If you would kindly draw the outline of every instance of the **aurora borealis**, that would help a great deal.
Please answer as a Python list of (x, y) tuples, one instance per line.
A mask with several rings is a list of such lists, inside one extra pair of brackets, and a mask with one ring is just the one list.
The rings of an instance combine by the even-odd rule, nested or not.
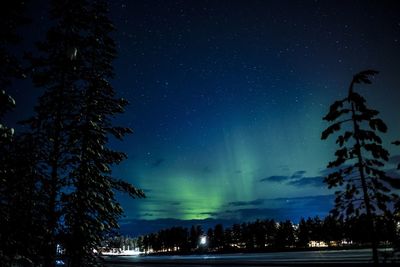
[[(143, 189), (147, 195), (147, 199), (135, 200), (120, 196), (125, 215), (122, 223), (128, 225), (134, 220), (137, 226), (167, 218), (183, 220), (206, 219), (244, 221), (259, 218), (291, 219), (296, 221), (302, 216), (326, 215), (331, 207), (333, 190), (328, 190), (322, 181), (326, 165), (333, 157), (335, 145), (333, 140), (321, 141), (320, 134), (327, 125), (322, 119), (332, 102), (344, 96), (353, 73), (372, 67), (380, 71), (373, 84), (359, 89), (366, 97), (371, 107), (378, 109), (390, 130), (383, 138), (394, 159), (386, 168), (393, 169), (399, 150), (389, 144), (400, 136), (400, 111), (398, 105), (400, 97), (400, 4), (396, 1), (238, 1), (162, 1), (148, 0), (124, 1), (118, 0), (111, 3), (110, 9), (116, 28), (115, 38), (119, 49), (119, 57), (115, 63), (116, 76), (113, 84), (117, 92), (131, 103), (124, 115), (116, 119), (118, 123), (133, 128), (134, 133), (121, 142), (112, 141), (113, 146), (127, 153), (129, 158), (113, 170), (117, 175)], [(17, 88), (13, 94), (20, 105), (13, 119), (21, 119), (23, 113), (31, 112), (36, 92), (29, 93)], [(38, 16), (34, 22), (40, 26), (41, 20)]]
[(146, 219), (173, 218), (185, 220), (210, 218), (246, 220), (269, 217), (297, 219), (301, 216), (325, 215), (331, 209), (333, 190), (328, 190), (322, 181), (326, 165), (333, 157), (335, 145), (333, 140), (321, 142), (320, 135), (326, 124), (321, 120), (332, 102), (346, 94), (349, 81), (354, 73), (365, 68), (374, 68), (381, 71), (373, 85), (362, 89), (372, 106), (380, 110), (389, 127), (387, 143), (396, 138), (400, 131), (397, 101), (399, 94), (400, 76), (398, 70), (400, 55), (400, 22), (397, 17), (399, 6), (391, 2), (351, 1), (347, 2), (311, 1), (184, 1), (150, 2), (140, 1), (134, 3), (116, 4), (122, 58), (118, 60), (119, 77), (116, 82), (117, 87), (131, 87), (132, 91), (124, 91), (133, 102), (125, 117), (130, 119), (135, 132), (129, 140), (132, 144), (123, 144), (131, 156), (118, 171), (148, 191), (148, 199), (124, 202), (128, 220), (136, 218)]

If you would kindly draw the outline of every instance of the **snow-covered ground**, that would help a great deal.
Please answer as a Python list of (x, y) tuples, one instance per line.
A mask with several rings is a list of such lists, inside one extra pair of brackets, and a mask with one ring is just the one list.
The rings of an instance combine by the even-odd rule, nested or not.
[(142, 253), (142, 252), (135, 250), (122, 250), (120, 251), (116, 251), (104, 252), (100, 253), (103, 255), (110, 256), (136, 256)]

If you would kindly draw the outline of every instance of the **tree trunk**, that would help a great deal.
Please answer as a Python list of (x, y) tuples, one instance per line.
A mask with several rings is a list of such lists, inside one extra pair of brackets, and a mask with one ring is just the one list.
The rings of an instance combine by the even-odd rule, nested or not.
[[(371, 207), (370, 198), (368, 192), (368, 188), (364, 171), (363, 163), (363, 159), (361, 151), (361, 146), (358, 138), (359, 126), (355, 118), (355, 112), (354, 103), (351, 103), (352, 113), (352, 118), (354, 130), (354, 134), (356, 142), (356, 151), (358, 163), (358, 168), (360, 176), (361, 184), (362, 184), (363, 196), (366, 209), (366, 213), (369, 231), (368, 232), (372, 247), (373, 259), (374, 265), (377, 266), (379, 265), (379, 261), (377, 247), (377, 243), (375, 230), (372, 213), (371, 212)], [(352, 92), (354, 82), (352, 82), (349, 89), (350, 95)]]

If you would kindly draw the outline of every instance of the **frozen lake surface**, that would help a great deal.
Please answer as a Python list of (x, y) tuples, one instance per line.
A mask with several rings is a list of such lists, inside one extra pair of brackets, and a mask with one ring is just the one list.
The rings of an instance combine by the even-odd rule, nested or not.
[[(226, 254), (193, 255), (175, 256), (122, 256), (104, 257), (107, 263), (106, 266), (159, 266), (225, 266), (317, 266), (321, 265), (328, 266), (334, 266), (338, 265), (345, 266), (362, 266), (371, 265), (372, 254), (370, 249), (358, 249), (356, 250), (344, 250), (312, 251), (282, 252), (260, 253), (248, 253)], [(380, 250), (381, 254), (389, 253), (391, 250)], [(385, 258), (381, 256), (381, 262)]]

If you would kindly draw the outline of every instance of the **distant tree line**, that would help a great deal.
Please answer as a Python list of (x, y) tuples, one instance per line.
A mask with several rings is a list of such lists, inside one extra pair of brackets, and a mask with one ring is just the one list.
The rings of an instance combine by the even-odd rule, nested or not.
[[(56, 265), (57, 249), (62, 248), (69, 267), (96, 266), (98, 262), (93, 250), (101, 245), (102, 240), (115, 233), (118, 228), (118, 221), (123, 211), (115, 196), (116, 190), (126, 193), (133, 197), (144, 197), (143, 192), (132, 185), (113, 176), (111, 168), (128, 157), (122, 152), (112, 150), (108, 144), (111, 137), (121, 140), (132, 131), (125, 127), (114, 125), (113, 118), (124, 111), (127, 101), (117, 96), (110, 82), (114, 75), (112, 62), (116, 57), (116, 45), (111, 37), (114, 27), (109, 19), (107, 0), (52, 0), (49, 14), (48, 29), (45, 39), (38, 43), (35, 54), (25, 53), (25, 60), (13, 49), (20, 38), (16, 29), (30, 21), (23, 17), (25, 1), (8, 0), (1, 7), (0, 40), (0, 226), (0, 266), (13, 266), (23, 261), (25, 265), (51, 267)], [(3, 122), (4, 114), (12, 110), (16, 104), (13, 98), (7, 93), (15, 80), (29, 77), (41, 93), (31, 117), (22, 122), (21, 131), (15, 131)]]
[[(233, 225), (225, 228), (222, 224), (218, 224), (214, 227), (205, 231), (199, 226), (193, 226), (189, 229), (184, 227), (173, 227), (149, 234), (140, 236), (134, 239), (130, 238), (123, 238), (111, 239), (107, 246), (135, 249), (145, 252), (187, 253), (192, 252), (217, 252), (264, 251), (294, 249), (302, 249), (317, 246), (337, 247), (364, 246), (369, 243), (367, 219), (365, 215), (356, 218), (341, 220), (330, 215), (322, 219), (318, 217), (301, 219), (297, 225), (288, 220), (279, 222), (272, 219), (263, 220)], [(395, 240), (399, 230), (395, 220), (382, 216), (376, 218), (378, 242), (391, 246)], [(201, 238), (206, 237), (206, 242), (202, 245)]]

